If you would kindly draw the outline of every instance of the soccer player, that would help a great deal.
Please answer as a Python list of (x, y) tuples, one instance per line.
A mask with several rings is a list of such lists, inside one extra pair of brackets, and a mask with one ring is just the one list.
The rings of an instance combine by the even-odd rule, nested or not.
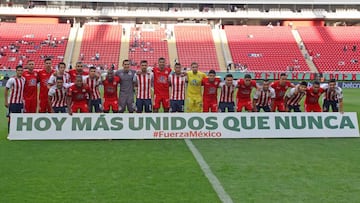
[(324, 93), (324, 88), (323, 90), (320, 86), (320, 82), (318, 81), (314, 81), (312, 87), (307, 88), (306, 92), (306, 96), (304, 104), (305, 106), (305, 111), (308, 112), (321, 112), (322, 110), (320, 106), (319, 101), (320, 96)]
[(153, 71), (154, 83), (154, 101), (153, 112), (156, 113), (158, 112), (161, 104), (162, 104), (164, 112), (169, 112), (170, 105), (169, 100), (170, 100), (169, 91), (169, 86), (168, 79), (171, 72), (171, 68), (167, 67), (166, 68), (165, 58), (162, 57), (158, 59), (158, 67), (154, 67), (152, 71)]
[(147, 71), (148, 63), (145, 59), (140, 62), (141, 69), (140, 73), (135, 75), (133, 80), (137, 88), (136, 105), (136, 112), (138, 113), (142, 113), (144, 109), (146, 113), (152, 112), (151, 90), (151, 89), (153, 82), (153, 75), (152, 73)]
[(270, 83), (267, 79), (263, 81), (262, 85), (255, 93), (253, 97), (253, 111), (258, 112), (260, 112), (261, 108), (264, 112), (270, 112), (274, 103), (275, 96), (275, 91), (274, 89), (270, 87)]
[(116, 76), (114, 76), (114, 72), (111, 68), (107, 71), (107, 75), (105, 79), (102, 83), (103, 83), (104, 91), (104, 113), (109, 113), (111, 108), (113, 113), (117, 113), (119, 111), (118, 104), (118, 94), (117, 96), (118, 86), (121, 80)]
[(293, 88), (291, 88), (289, 92), (286, 95), (284, 100), (285, 104), (285, 111), (290, 112), (293, 110), (295, 112), (301, 112), (300, 108), (300, 104), (299, 104), (302, 98), (305, 96), (308, 83), (304, 81), (301, 82), (301, 83)]
[(217, 97), (217, 90), (219, 87), (221, 80), (220, 82), (220, 78), (216, 78), (216, 73), (213, 69), (208, 72), (208, 76), (202, 80), (203, 90), (203, 112), (209, 112), (209, 110), (210, 108), (210, 112), (216, 112), (219, 110), (218, 109), (217, 102), (218, 104)]
[(75, 84), (69, 88), (68, 93), (67, 101), (68, 111), (71, 116), (73, 114), (71, 113), (76, 113), (80, 110), (80, 113), (88, 113), (89, 111), (89, 100), (91, 97), (91, 91), (89, 87), (85, 84), (83, 84), (83, 79), (81, 75), (78, 75), (75, 80)]
[(251, 112), (252, 112), (253, 108), (253, 106), (251, 100), (251, 94), (253, 89), (258, 87), (257, 86), (256, 81), (251, 79), (251, 75), (249, 74), (245, 74), (244, 79), (239, 79), (237, 85), (238, 90), (237, 93), (237, 112), (241, 112), (244, 107), (246, 111)]
[(331, 106), (333, 112), (339, 112), (343, 113), (343, 96), (342, 89), (336, 85), (336, 81), (335, 79), (331, 79), (328, 83), (321, 88), (323, 88), (325, 93), (324, 97), (323, 108), (323, 112), (329, 112)]
[(236, 87), (236, 83), (233, 79), (233, 75), (231, 74), (227, 74), (225, 77), (225, 82), (220, 84), (221, 92), (220, 96), (219, 109), (220, 112), (229, 112), (234, 112), (235, 110), (234, 96), (234, 92)]
[[(12, 113), (22, 113), (23, 111), (23, 103), (24, 99), (23, 96), (25, 83), (25, 79), (26, 78), (22, 77), (23, 71), (23, 67), (21, 66), (17, 66), (16, 69), (16, 76), (12, 77), (7, 81), (4, 93), (5, 103), (5, 107), (8, 108), (8, 112), (7, 117), (10, 117), (11, 112)], [(9, 90), (10, 92), (10, 97), (9, 94)]]
[(45, 66), (45, 68), (44, 69), (39, 71), (38, 75), (40, 84), (39, 103), (39, 113), (50, 113), (52, 108), (51, 107), (49, 104), (48, 99), (48, 81), (50, 78), (55, 72), (53, 69), (52, 64), (52, 60), (49, 58), (48, 58), (44, 60)]
[(170, 108), (170, 112), (184, 112), (185, 88), (186, 81), (186, 77), (182, 72), (182, 68), (180, 63), (175, 63), (174, 71), (173, 73), (169, 75), (169, 84), (171, 88)]
[(288, 89), (291, 88), (295, 87), (295, 85), (291, 83), (291, 82), (287, 80), (287, 76), (285, 73), (281, 73), (280, 78), (279, 80), (272, 83), (271, 86), (275, 91), (276, 96), (274, 101), (274, 105), (272, 107), (272, 112), (274, 112), (277, 110), (280, 112), (284, 112), (285, 110), (285, 106), (284, 97)]
[(133, 113), (134, 111), (134, 84), (133, 80), (136, 73), (136, 71), (130, 69), (130, 61), (126, 59), (124, 59), (122, 64), (123, 68), (122, 70), (118, 70), (115, 74), (116, 76), (120, 78), (119, 102), (119, 112), (122, 113), (127, 109), (129, 113)]
[(206, 74), (202, 72), (198, 71), (198, 63), (194, 62), (191, 65), (191, 70), (186, 73), (187, 77), (187, 81), (188, 85), (187, 84), (186, 98), (187, 102), (186, 107), (186, 111), (189, 112), (201, 112), (202, 110), (202, 86), (202, 81), (206, 76)]
[(75, 68), (76, 69), (72, 69), (67, 72), (69, 73), (71, 82), (74, 83), (76, 79), (76, 78), (78, 75), (83, 76), (85, 76), (89, 74), (83, 70), (83, 66), (82, 62), (77, 62)]
[(38, 77), (38, 73), (34, 71), (34, 68), (35, 64), (33, 60), (29, 60), (28, 62), (27, 60), (27, 71), (23, 71), (23, 77), (25, 78), (24, 95), (24, 112), (29, 113), (36, 113), (37, 109), (37, 97), (38, 89), (37, 91)]
[(96, 74), (96, 67), (92, 66), (89, 69), (89, 75), (85, 76), (82, 77), (84, 77), (84, 81), (83, 81), (90, 89), (92, 93), (91, 95), (89, 107), (89, 112), (93, 112), (93, 110), (98, 113), (102, 111), (102, 105), (100, 93), (99, 88), (99, 86), (101, 82), (100, 76)]
[(60, 62), (58, 65), (58, 70), (52, 75), (50, 77), (48, 81), (48, 88), (50, 88), (52, 86), (56, 85), (56, 81), (58, 77), (62, 77), (63, 79), (63, 85), (65, 85), (65, 87), (70, 87), (70, 76), (69, 74), (65, 72), (66, 66), (67, 65), (63, 62)]
[(64, 85), (64, 78), (62, 77), (57, 77), (55, 81), (56, 81), (56, 85), (51, 86), (48, 93), (48, 97), (49, 105), (51, 105), (52, 109), (51, 113), (66, 113), (67, 108), (67, 104), (66, 100), (67, 96), (67, 90)]

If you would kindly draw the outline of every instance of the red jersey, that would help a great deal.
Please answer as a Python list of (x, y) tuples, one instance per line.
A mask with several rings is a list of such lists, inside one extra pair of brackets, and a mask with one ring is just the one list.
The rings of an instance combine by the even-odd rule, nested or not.
[(88, 75), (88, 73), (84, 71), (81, 72), (83, 73), (78, 73), (76, 69), (72, 69), (68, 71), (68, 72), (70, 76), (70, 80), (71, 82), (75, 82), (77, 76), (79, 75), (84, 76)]
[(38, 77), (38, 73), (34, 71), (30, 72), (31, 71), (24, 71), (23, 74), (24, 79), (25, 77), (24, 95), (24, 99), (28, 99), (35, 98), (36, 101), (37, 95), (37, 89)]
[(156, 67), (153, 68), (154, 86), (154, 93), (155, 95), (159, 95), (168, 96), (169, 94), (169, 86), (168, 79), (171, 72), (171, 68), (167, 68), (165, 67), (162, 71), (160, 68)]
[(251, 100), (250, 96), (252, 91), (252, 89), (257, 87), (256, 81), (255, 80), (251, 80), (251, 82), (249, 86), (246, 86), (245, 84), (245, 80), (243, 79), (239, 79), (237, 85), (238, 89), (237, 94), (237, 99), (242, 100)]
[(94, 79), (93, 77), (93, 79), (88, 76), (86, 76), (85, 80), (84, 78), (84, 83), (89, 87), (92, 92), (91, 100), (101, 99), (100, 94), (99, 87), (100, 83), (100, 79), (95, 77)]
[(324, 93), (324, 89), (320, 88), (319, 89), (317, 93), (314, 93), (313, 91), (313, 87), (309, 87), (311, 88), (307, 88), (306, 93), (305, 104), (317, 104), (319, 103), (319, 99), (322, 93)]
[(46, 97), (47, 99), (48, 95), (48, 81), (50, 78), (55, 72), (56, 71), (52, 69), (50, 72), (48, 72), (44, 69), (39, 71), (38, 76), (40, 84), (40, 96), (41, 98)]
[(70, 87), (68, 93), (68, 97), (71, 97), (73, 102), (82, 102), (87, 103), (91, 95), (91, 91), (89, 87), (86, 85), (81, 86), (83, 87), (79, 87), (75, 85), (74, 85)]
[(283, 101), (284, 99), (285, 94), (289, 87), (290, 88), (292, 86), (290, 81), (286, 81), (284, 86), (280, 85), (280, 81), (276, 81), (272, 83), (271, 86), (275, 91), (276, 97), (275, 96), (275, 101)]
[(25, 82), (25, 78), (21, 77), (22, 78), (13, 77), (9, 79), (6, 84), (6, 88), (10, 89), (11, 92), (9, 97), (8, 100), (8, 101), (10, 104), (23, 103), (23, 95)]
[(118, 91), (118, 85), (120, 82), (120, 78), (119, 78), (115, 76), (112, 81), (108, 80), (108, 78), (107, 78), (103, 81), (104, 91), (104, 98), (106, 99), (110, 99), (117, 100), (118, 98), (117, 89)]
[(67, 106), (66, 102), (67, 90), (65, 87), (63, 87), (60, 89), (59, 90), (56, 86), (52, 86), (49, 90), (48, 94), (51, 98), (51, 103), (52, 107), (63, 107)]
[(210, 80), (209, 82), (209, 78), (204, 78), (202, 81), (202, 86), (204, 86), (203, 97), (204, 101), (205, 99), (210, 100), (217, 100), (217, 90), (220, 84), (220, 78), (215, 78), (215, 80), (211, 82)]
[(185, 90), (186, 76), (179, 75), (173, 74), (169, 76), (169, 81), (171, 85), (171, 100), (184, 100), (185, 98)]

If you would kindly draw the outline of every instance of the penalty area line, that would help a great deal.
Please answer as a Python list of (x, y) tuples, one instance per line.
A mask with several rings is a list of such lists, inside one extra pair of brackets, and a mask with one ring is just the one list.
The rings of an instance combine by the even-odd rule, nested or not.
[(192, 153), (199, 165), (205, 175), (220, 199), (223, 203), (233, 203), (232, 199), (231, 198), (224, 189), (222, 185), (218, 179), (211, 170), (209, 166), (206, 162), (201, 154), (195, 146), (190, 139), (185, 139), (185, 142), (189, 149)]

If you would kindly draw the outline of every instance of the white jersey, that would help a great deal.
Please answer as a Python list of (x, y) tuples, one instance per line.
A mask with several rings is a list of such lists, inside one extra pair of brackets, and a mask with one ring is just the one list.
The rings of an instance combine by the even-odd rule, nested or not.
[(343, 99), (343, 95), (342, 88), (341, 88), (337, 86), (336, 86), (334, 90), (330, 90), (328, 84), (325, 84), (321, 86), (324, 90), (324, 100), (334, 101), (338, 101), (339, 99)]
[[(51, 75), (48, 81), (48, 84), (51, 86), (56, 85), (56, 80), (57, 76), (53, 75)], [(69, 74), (65, 72), (63, 76), (62, 76), (64, 84), (70, 84), (70, 76)]]
[(169, 82), (171, 86), (171, 95), (170, 99), (173, 100), (184, 100), (185, 98), (185, 92), (186, 76), (180, 75), (173, 74), (169, 75)]
[(137, 88), (137, 99), (151, 99), (151, 88), (153, 84), (153, 74), (151, 73), (148, 73), (144, 74), (137, 74), (135, 75), (133, 80), (136, 84)]
[(289, 92), (287, 92), (286, 97), (288, 98), (287, 105), (296, 106), (298, 106), (300, 101), (301, 101), (301, 99), (305, 96), (306, 92), (299, 92), (298, 90), (297, 94), (295, 94), (296, 90), (297, 87), (293, 87), (295, 88), (291, 88)]
[(23, 95), (24, 91), (25, 79), (24, 77), (16, 78), (18, 77), (13, 77), (9, 79), (6, 84), (6, 88), (7, 88), (11, 91), (9, 96), (8, 101), (10, 104), (21, 103), (23, 103)]
[(275, 90), (272, 88), (270, 86), (268, 90), (264, 90), (261, 86), (255, 93), (253, 97), (253, 98), (257, 100), (256, 105), (259, 106), (266, 106), (270, 105), (272, 99), (276, 99), (274, 98), (276, 97)]
[(232, 82), (234, 83), (229, 86), (226, 85), (225, 82), (221, 82), (219, 88), (220, 86), (221, 91), (220, 96), (220, 102), (234, 102), (234, 94), (237, 82), (235, 81)]

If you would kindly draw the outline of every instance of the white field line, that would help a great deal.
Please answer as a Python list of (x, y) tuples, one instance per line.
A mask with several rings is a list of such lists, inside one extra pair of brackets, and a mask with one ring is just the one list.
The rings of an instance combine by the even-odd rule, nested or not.
[(222, 185), (218, 179), (213, 173), (201, 154), (195, 146), (190, 139), (185, 139), (185, 143), (186, 143), (189, 149), (192, 153), (196, 160), (200, 166), (203, 172), (211, 184), (213, 188), (222, 202), (225, 203), (233, 203), (232, 199), (231, 198), (224, 189)]

